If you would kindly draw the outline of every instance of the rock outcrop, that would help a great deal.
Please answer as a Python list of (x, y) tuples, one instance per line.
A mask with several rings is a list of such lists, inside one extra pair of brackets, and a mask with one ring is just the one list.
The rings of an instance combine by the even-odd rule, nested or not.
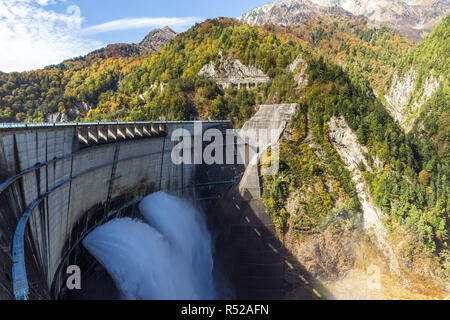
[(298, 87), (304, 87), (308, 85), (308, 81), (306, 72), (308, 65), (304, 60), (301, 54), (289, 65), (288, 69), (293, 73), (294, 73), (294, 79), (296, 80)]
[(199, 72), (199, 75), (203, 75), (212, 78), (220, 85), (225, 88), (235, 84), (239, 88), (243, 86), (249, 87), (270, 81), (270, 78), (261, 70), (254, 66), (247, 66), (243, 64), (237, 59), (231, 56), (225, 59), (223, 57), (222, 53), (220, 53), (220, 61), (218, 67), (214, 61), (211, 61), (207, 64), (203, 66)]
[(143, 40), (143, 41), (138, 45), (141, 51), (147, 54), (150, 54), (158, 52), (168, 43), (176, 37), (177, 33), (167, 26), (161, 29), (156, 29), (150, 32)]
[(360, 144), (355, 134), (351, 129), (343, 118), (333, 117), (329, 122), (329, 134), (330, 140), (351, 174), (352, 180), (355, 184), (358, 197), (362, 206), (364, 223), (364, 227), (367, 231), (376, 241), (378, 246), (385, 256), (389, 261), (390, 269), (392, 273), (399, 274), (399, 268), (398, 261), (388, 240), (388, 233), (382, 221), (384, 216), (380, 208), (377, 207), (370, 193), (369, 188), (361, 171), (358, 166), (362, 162), (367, 170), (372, 172), (373, 170), (368, 163), (364, 155), (368, 152), (367, 148)]
[(59, 112), (54, 112), (56, 113), (51, 113), (47, 114), (44, 118), (45, 122), (50, 123), (62, 123), (67, 122), (67, 118), (66, 114)]
[(66, 109), (66, 113), (58, 112), (47, 114), (45, 117), (45, 122), (52, 123), (62, 123), (66, 122), (71, 121), (79, 117), (88, 113), (92, 108), (85, 102), (78, 102), (73, 105), (73, 107), (69, 108)]
[(442, 79), (439, 79), (433, 76), (428, 77), (423, 84), (423, 89), (421, 93), (417, 91), (416, 86), (417, 72), (412, 68), (401, 77), (397, 73), (393, 75), (392, 84), (385, 96), (388, 109), (392, 116), (402, 127), (408, 133), (412, 128), (416, 117), (422, 106), (433, 94), (439, 86)]

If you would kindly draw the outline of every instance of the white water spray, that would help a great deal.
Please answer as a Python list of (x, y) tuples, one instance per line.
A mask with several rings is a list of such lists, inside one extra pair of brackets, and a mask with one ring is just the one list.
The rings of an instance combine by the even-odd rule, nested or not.
[(147, 197), (141, 203), (139, 207), (147, 223), (129, 218), (116, 219), (98, 228), (86, 237), (83, 244), (89, 251), (108, 271), (125, 299), (134, 300), (138, 299), (145, 300), (159, 299), (164, 300), (214, 299), (212, 243), (211, 236), (207, 229), (204, 217), (188, 202), (160, 191)]

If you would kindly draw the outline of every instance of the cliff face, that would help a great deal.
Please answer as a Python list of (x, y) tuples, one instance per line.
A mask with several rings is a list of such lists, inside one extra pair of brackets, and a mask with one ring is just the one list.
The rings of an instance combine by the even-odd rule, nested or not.
[(66, 109), (65, 113), (60, 112), (60, 111), (53, 113), (47, 114), (45, 118), (45, 121), (51, 123), (62, 123), (72, 121), (86, 114), (93, 108), (90, 106), (85, 102), (78, 102), (73, 105), (73, 107)]
[(410, 1), (394, 0), (390, 1), (380, 0), (371, 0), (367, 1), (351, 0), (286, 0), (279, 2), (273, 2), (261, 7), (256, 8), (239, 18), (243, 22), (253, 25), (273, 24), (282, 25), (288, 25), (297, 24), (313, 16), (325, 13), (344, 16), (364, 16), (376, 24), (383, 24), (399, 32), (414, 41), (419, 42), (432, 31), (434, 25), (440, 22), (444, 16), (450, 13), (450, 2), (447, 0), (424, 0)]
[(246, 85), (249, 90), (251, 84), (254, 86), (262, 83), (266, 83), (270, 81), (270, 78), (260, 69), (254, 66), (249, 66), (245, 65), (240, 61), (232, 56), (224, 58), (222, 52), (218, 53), (220, 57), (219, 61), (211, 61), (202, 67), (198, 74), (214, 79), (216, 82), (224, 88), (226, 88), (233, 84), (238, 85), (239, 89), (242, 85)]
[[(385, 257), (389, 262), (389, 266), (391, 273), (399, 274), (399, 266), (393, 250), (388, 240), (388, 233), (382, 221), (384, 216), (380, 208), (376, 206), (374, 201), (370, 193), (369, 188), (361, 171), (358, 167), (358, 163), (363, 163), (365, 168), (370, 172), (374, 172), (364, 156), (369, 150), (360, 144), (355, 134), (347, 124), (343, 118), (339, 118), (333, 117), (329, 123), (330, 132), (329, 134), (331, 142), (345, 164), (351, 175), (352, 179), (356, 186), (356, 190), (363, 210), (363, 216), (364, 228), (368, 233), (372, 235), (378, 246), (383, 253)], [(383, 164), (379, 164), (380, 169)]]
[[(449, 54), (450, 20), (450, 16), (446, 16), (441, 24), (437, 25), (432, 34), (428, 37), (418, 46), (400, 61), (399, 65), (396, 71), (392, 76), (386, 88), (384, 97), (386, 101), (386, 105), (391, 114), (407, 132), (410, 132), (419, 116), (420, 117), (425, 105), (439, 94), (439, 89), (442, 85), (441, 95), (448, 91), (444, 90), (448, 85), (448, 79), (450, 58)], [(426, 112), (426, 117), (448, 110), (448, 105), (443, 97), (444, 103), (433, 103)], [(442, 119), (446, 118), (441, 115)]]
[(394, 74), (392, 81), (392, 86), (385, 96), (387, 107), (392, 116), (402, 127), (407, 133), (411, 130), (418, 113), (423, 105), (433, 94), (439, 86), (442, 79), (431, 76), (426, 79), (423, 84), (423, 90), (420, 94), (415, 88), (417, 73), (414, 68), (412, 68), (402, 76), (399, 76), (398, 73)]
[(304, 59), (303, 59), (302, 55), (299, 55), (288, 67), (289, 71), (293, 73), (294, 74), (294, 78), (297, 83), (298, 87), (306, 86), (308, 85), (308, 81), (306, 73), (306, 70), (308, 66)]
[(225, 60), (221, 55), (220, 60), (218, 67), (216, 67), (216, 63), (213, 61), (203, 66), (198, 75), (205, 75), (212, 78), (218, 78), (234, 80), (242, 80), (248, 78), (263, 78), (267, 77), (264, 72), (257, 68), (253, 66), (247, 66), (243, 64), (238, 60), (230, 56)]

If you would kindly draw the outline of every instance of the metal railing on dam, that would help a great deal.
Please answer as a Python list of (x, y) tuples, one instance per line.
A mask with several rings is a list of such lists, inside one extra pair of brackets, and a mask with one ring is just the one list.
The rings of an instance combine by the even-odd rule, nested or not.
[[(171, 160), (171, 153), (176, 143), (168, 138), (175, 129), (182, 128), (188, 130), (193, 136), (200, 133), (194, 131), (194, 122), (135, 122), (129, 123), (117, 122), (113, 123), (17, 124), (0, 124), (0, 204), (0, 298), (26, 299), (31, 296), (35, 298), (47, 298), (58, 294), (51, 289), (59, 290), (54, 280), (61, 281), (61, 267), (67, 255), (87, 232), (125, 204), (135, 202), (151, 192), (166, 190), (179, 195), (190, 193), (198, 186), (234, 182), (230, 181), (195, 181), (196, 165), (175, 165)], [(229, 121), (202, 121), (203, 131), (213, 127), (223, 131), (231, 128)]]

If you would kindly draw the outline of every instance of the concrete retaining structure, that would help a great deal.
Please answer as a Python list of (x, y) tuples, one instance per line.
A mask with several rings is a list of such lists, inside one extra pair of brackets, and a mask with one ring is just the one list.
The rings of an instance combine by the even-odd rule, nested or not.
[(252, 153), (249, 160), (246, 164), (246, 170), (240, 184), (239, 191), (243, 197), (254, 199), (260, 199), (262, 195), (261, 192), (260, 172), (261, 158), (270, 147), (274, 148), (273, 152), (278, 153), (278, 143), (287, 125), (295, 113), (297, 104), (274, 104), (270, 105), (260, 105), (258, 111), (250, 120), (245, 123), (243, 127), (239, 132), (240, 138), (248, 143)]
[[(194, 122), (168, 122), (164, 123), (116, 123), (0, 126), (0, 299), (47, 299), (58, 295), (59, 285), (55, 281), (61, 281), (60, 267), (63, 259), (89, 229), (102, 221), (108, 213), (117, 211), (124, 203), (135, 202), (150, 193), (163, 190), (182, 196), (195, 192), (196, 183), (215, 183), (215, 181), (196, 181), (196, 165), (174, 165), (171, 160), (171, 153), (176, 143), (170, 140), (171, 133), (178, 128), (187, 129), (194, 137)], [(203, 131), (213, 127), (224, 132), (231, 127), (229, 122), (211, 122), (202, 122)]]

